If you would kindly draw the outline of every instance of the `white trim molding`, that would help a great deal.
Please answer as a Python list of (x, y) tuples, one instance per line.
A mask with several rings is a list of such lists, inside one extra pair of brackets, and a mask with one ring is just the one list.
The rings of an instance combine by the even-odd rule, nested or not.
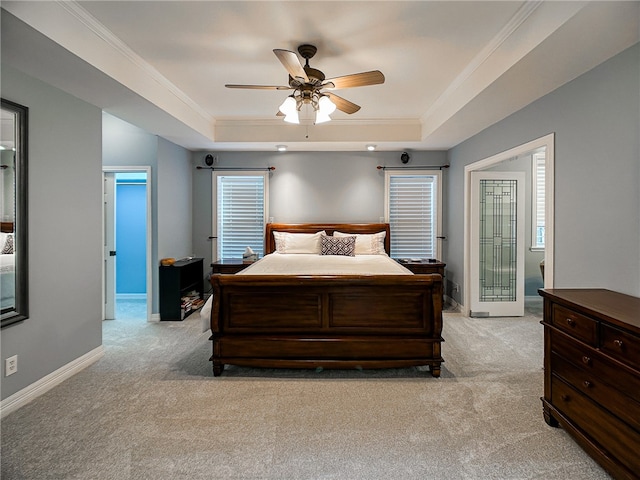
[(32, 384), (10, 396), (0, 402), (0, 418), (4, 418), (7, 415), (13, 412), (57, 386), (63, 382), (91, 365), (104, 356), (104, 347), (101, 345), (44, 377)]
[[(141, 172), (146, 174), (146, 257), (145, 261), (147, 290), (146, 294), (147, 306), (147, 322), (156, 321), (152, 318), (153, 298), (153, 260), (152, 255), (153, 251), (152, 236), (152, 217), (153, 213), (152, 206), (152, 193), (153, 187), (151, 166), (102, 166), (104, 186), (104, 173), (110, 172), (113, 173), (128, 173)], [(102, 291), (106, 293), (105, 281), (104, 260), (102, 263)], [(104, 209), (103, 210), (103, 230), (102, 237), (104, 241), (106, 233), (104, 230), (105, 226)], [(103, 307), (102, 318), (105, 318)], [(102, 301), (104, 307), (105, 302), (105, 297)]]
[(545, 241), (544, 261), (545, 265), (544, 288), (554, 288), (554, 247), (555, 243), (554, 232), (555, 220), (554, 200), (555, 182), (554, 172), (555, 168), (555, 132), (549, 134), (508, 150), (464, 166), (464, 228), (463, 267), (464, 271), (463, 282), (463, 303), (462, 310), (465, 315), (469, 316), (470, 296), (470, 274), (471, 270), (470, 259), (470, 253), (471, 247), (469, 238), (471, 229), (471, 196), (470, 192), (471, 180), (471, 172), (481, 170), (509, 159), (540, 148), (546, 148), (545, 173)]

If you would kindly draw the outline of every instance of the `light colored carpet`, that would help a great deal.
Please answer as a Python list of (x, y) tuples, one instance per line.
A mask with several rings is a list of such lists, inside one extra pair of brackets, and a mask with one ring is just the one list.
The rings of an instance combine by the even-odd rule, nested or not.
[(572, 441), (565, 431), (547, 426), (543, 419), (540, 398), (543, 392), (542, 327), (535, 316), (504, 319), (470, 319), (454, 313), (445, 313), (442, 378), (432, 378), (425, 367), (391, 370), (337, 371), (277, 370), (228, 367), (222, 377), (213, 378), (210, 362), (211, 346), (207, 334), (200, 334), (200, 318), (192, 317), (183, 322), (147, 323), (141, 320), (121, 319), (104, 322), (105, 358), (12, 414), (2, 421), (2, 480), (76, 479), (89, 480), (116, 479), (254, 479), (258, 480), (285, 479), (432, 479), (442, 480), (471, 479), (607, 479), (611, 478)]

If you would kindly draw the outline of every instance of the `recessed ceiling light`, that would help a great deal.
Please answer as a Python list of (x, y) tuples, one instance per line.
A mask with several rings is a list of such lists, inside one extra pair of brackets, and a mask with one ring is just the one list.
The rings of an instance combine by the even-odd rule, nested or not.
[(376, 145), (367, 145), (366, 147), (368, 151), (375, 151), (376, 147)]
[(276, 147), (278, 151), (282, 152), (287, 151), (287, 146), (285, 145), (277, 145)]

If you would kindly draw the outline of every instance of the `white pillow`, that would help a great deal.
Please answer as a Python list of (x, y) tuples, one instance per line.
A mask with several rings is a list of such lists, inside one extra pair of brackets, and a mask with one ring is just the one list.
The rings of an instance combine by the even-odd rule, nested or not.
[(386, 234), (385, 230), (374, 234), (359, 234), (345, 233), (336, 231), (332, 234), (337, 237), (356, 236), (355, 255), (386, 255), (384, 241)]
[(326, 234), (325, 230), (313, 234), (281, 232), (275, 231), (273, 233), (276, 245), (276, 250), (278, 253), (289, 254), (321, 254), (321, 236)]

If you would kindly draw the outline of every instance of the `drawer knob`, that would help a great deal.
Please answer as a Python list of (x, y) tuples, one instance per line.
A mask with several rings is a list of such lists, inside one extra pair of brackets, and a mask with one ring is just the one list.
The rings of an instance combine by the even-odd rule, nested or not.
[(613, 341), (613, 343), (616, 347), (621, 348), (623, 347), (623, 343), (622, 340), (617, 339)]
[(575, 322), (573, 319), (569, 318), (568, 319), (567, 317), (566, 322), (569, 326), (574, 326)]
[(568, 396), (570, 395), (564, 394), (561, 395), (561, 400), (565, 401), (565, 402), (569, 401), (570, 397)]
[(586, 380), (582, 382), (584, 383), (583, 384), (585, 388), (589, 388), (593, 385), (592, 384), (590, 381)]
[(582, 358), (582, 362), (587, 365), (590, 365), (591, 363), (591, 358), (587, 356), (583, 356)]

